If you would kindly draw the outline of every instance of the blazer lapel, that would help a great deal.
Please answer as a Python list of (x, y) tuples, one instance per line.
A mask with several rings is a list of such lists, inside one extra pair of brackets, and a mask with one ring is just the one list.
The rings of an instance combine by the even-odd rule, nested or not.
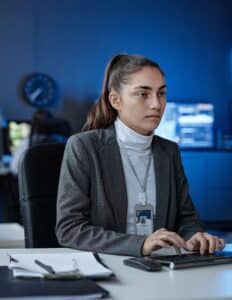
[[(105, 144), (101, 149), (99, 153), (101, 161), (104, 186), (108, 201), (110, 202), (114, 216), (116, 225), (119, 231), (126, 232), (128, 202), (125, 179), (123, 169), (122, 161), (119, 148), (116, 139), (116, 135), (113, 127), (110, 128), (105, 130), (106, 136)], [(155, 229), (157, 228), (166, 227), (167, 216), (169, 204), (169, 190), (170, 164), (170, 160), (165, 151), (160, 144), (158, 138), (155, 136), (152, 143), (152, 148), (154, 163), (156, 183), (156, 208)]]
[(126, 187), (125, 179), (123, 169), (121, 157), (119, 148), (115, 137), (113, 137), (110, 142), (106, 143), (101, 149), (100, 153), (100, 157), (102, 164), (102, 170), (104, 186), (108, 201), (110, 202), (113, 212), (116, 224), (119, 231), (124, 232), (126, 231), (127, 215), (127, 209), (128, 203)]
[(165, 152), (165, 151), (161, 146), (156, 136), (153, 140), (152, 146), (154, 161), (155, 172), (156, 184), (156, 208), (155, 229), (156, 229), (167, 226), (166, 225), (166, 224), (169, 202), (169, 182), (170, 170), (169, 159)]

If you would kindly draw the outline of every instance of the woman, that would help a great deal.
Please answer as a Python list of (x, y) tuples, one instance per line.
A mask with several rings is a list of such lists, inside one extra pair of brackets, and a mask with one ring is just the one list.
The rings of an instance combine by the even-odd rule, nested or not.
[(61, 171), (58, 195), (56, 233), (61, 245), (77, 249), (133, 256), (148, 255), (159, 248), (174, 246), (178, 248), (182, 247), (191, 250), (199, 250), (203, 255), (207, 250), (211, 253), (224, 247), (224, 240), (204, 232), (193, 204), (189, 195), (188, 185), (184, 172), (178, 147), (175, 143), (154, 135), (154, 131), (159, 124), (165, 108), (166, 98), (166, 86), (163, 72), (158, 64), (144, 57), (136, 55), (116, 55), (109, 63), (106, 69), (101, 96), (88, 117), (86, 126), (89, 131), (74, 135), (68, 141), (64, 155)]

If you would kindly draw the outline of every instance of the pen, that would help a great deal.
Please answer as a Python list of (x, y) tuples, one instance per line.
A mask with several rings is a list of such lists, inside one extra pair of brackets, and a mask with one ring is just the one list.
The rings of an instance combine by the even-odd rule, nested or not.
[(44, 263), (39, 260), (35, 259), (34, 262), (36, 264), (45, 270), (49, 273), (51, 274), (55, 274), (56, 273), (52, 267), (53, 266), (48, 265)]
[(7, 252), (8, 258), (9, 256), (10, 261), (18, 263), (19, 261), (13, 257), (9, 254)]

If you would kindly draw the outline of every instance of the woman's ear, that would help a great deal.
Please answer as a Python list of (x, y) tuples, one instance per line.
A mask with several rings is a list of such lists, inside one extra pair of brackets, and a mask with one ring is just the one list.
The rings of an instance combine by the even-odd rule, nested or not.
[(112, 90), (109, 94), (109, 100), (111, 104), (111, 105), (115, 110), (120, 111), (121, 105), (121, 101), (119, 93), (115, 92), (117, 91)]

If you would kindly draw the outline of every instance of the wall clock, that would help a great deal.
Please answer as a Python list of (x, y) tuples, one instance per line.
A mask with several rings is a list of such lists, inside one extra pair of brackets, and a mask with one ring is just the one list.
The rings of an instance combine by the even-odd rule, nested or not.
[(23, 97), (27, 103), (34, 107), (39, 108), (44, 108), (52, 106), (57, 100), (58, 96), (57, 87), (57, 85), (53, 78), (45, 74), (41, 73), (34, 73), (27, 76), (26, 77), (22, 82), (22, 93)]

